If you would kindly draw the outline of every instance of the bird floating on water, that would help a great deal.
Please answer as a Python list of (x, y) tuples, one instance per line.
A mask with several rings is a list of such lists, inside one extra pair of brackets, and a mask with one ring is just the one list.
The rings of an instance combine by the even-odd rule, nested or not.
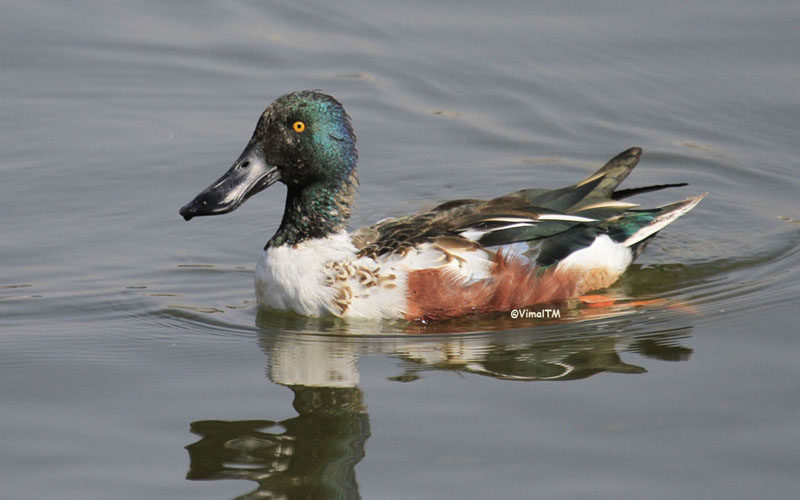
[(667, 184), (616, 190), (638, 162), (643, 150), (634, 147), (616, 156), (594, 174), (573, 185), (558, 189), (523, 189), (490, 200), (458, 199), (403, 217), (387, 219), (347, 233), (347, 225), (358, 184), (356, 139), (349, 117), (338, 100), (318, 91), (297, 91), (278, 97), (261, 115), (249, 143), (230, 169), (179, 211), (184, 219), (232, 212), (253, 195), (279, 181), (288, 187), (282, 222), (261, 253), (256, 269), (255, 288), (260, 306), (311, 316), (330, 315), (348, 318), (401, 318), (420, 321), (444, 319), (470, 314), (506, 311), (531, 305), (564, 301), (612, 285), (658, 231), (693, 208), (706, 194), (648, 210), (623, 200), (633, 195), (686, 184)]

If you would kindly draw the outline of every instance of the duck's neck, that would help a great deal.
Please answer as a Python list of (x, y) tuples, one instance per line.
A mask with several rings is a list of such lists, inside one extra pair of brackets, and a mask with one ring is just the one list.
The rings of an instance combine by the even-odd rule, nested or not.
[(267, 243), (265, 248), (287, 245), (295, 245), (309, 239), (323, 238), (346, 229), (352, 204), (357, 187), (357, 178), (353, 175), (340, 183), (314, 183), (303, 187), (293, 186), (288, 186), (285, 208), (282, 221), (277, 231)]

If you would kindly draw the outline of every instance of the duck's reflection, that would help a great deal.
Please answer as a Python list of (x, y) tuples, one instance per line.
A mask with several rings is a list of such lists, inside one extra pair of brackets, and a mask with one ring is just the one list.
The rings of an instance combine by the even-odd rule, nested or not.
[(191, 424), (191, 431), (200, 436), (200, 440), (188, 446), (190, 468), (186, 478), (196, 480), (227, 479), (245, 479), (258, 483), (258, 489), (238, 498), (246, 499), (267, 498), (325, 498), (360, 499), (355, 476), (355, 465), (364, 457), (364, 445), (370, 434), (369, 421), (363, 401), (363, 392), (356, 387), (292, 387), (295, 394), (294, 407), (298, 413), (297, 417), (279, 422), (264, 420), (238, 421), (199, 421)]
[[(365, 444), (370, 434), (369, 419), (363, 393), (359, 387), (358, 358), (370, 354), (387, 355), (401, 359), (400, 373), (388, 379), (404, 382), (418, 380), (426, 370), (447, 370), (479, 374), (507, 380), (575, 380), (606, 372), (635, 374), (646, 372), (644, 367), (623, 362), (620, 351), (636, 352), (644, 357), (675, 361), (686, 360), (692, 351), (679, 343), (688, 335), (689, 327), (660, 332), (599, 335), (582, 330), (556, 338), (538, 333), (501, 334), (493, 333), (465, 336), (425, 336), (363, 337), (294, 333), (306, 329), (293, 323), (292, 333), (280, 333), (272, 322), (259, 338), (259, 344), (267, 357), (267, 373), (270, 381), (289, 387), (294, 393), (293, 405), (299, 416), (287, 420), (201, 421), (191, 423), (191, 431), (201, 438), (187, 447), (191, 459), (187, 479), (200, 480), (223, 479), (248, 479), (258, 484), (257, 489), (239, 498), (360, 498), (354, 467), (365, 455)], [(320, 324), (305, 325), (319, 332)], [(259, 321), (273, 320), (259, 315)]]
[(650, 336), (639, 338), (622, 335), (606, 335), (582, 338), (521, 342), (510, 339), (456, 339), (446, 342), (422, 342), (414, 344), (409, 343), (396, 353), (406, 361), (404, 373), (393, 379), (401, 381), (415, 380), (421, 372), (436, 370), (454, 370), (484, 375), (507, 380), (573, 380), (582, 379), (602, 372), (632, 374), (640, 374), (648, 371), (643, 367), (625, 362), (621, 359), (620, 351), (632, 351), (647, 357), (670, 361), (687, 360), (692, 350), (676, 343), (686, 332), (673, 330), (661, 333), (656, 337)]

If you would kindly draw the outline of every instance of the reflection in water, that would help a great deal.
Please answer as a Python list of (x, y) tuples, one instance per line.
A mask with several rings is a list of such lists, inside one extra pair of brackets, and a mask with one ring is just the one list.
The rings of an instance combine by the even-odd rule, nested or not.
[(201, 421), (192, 423), (190, 429), (202, 439), (186, 447), (190, 457), (190, 468), (186, 479), (197, 480), (226, 479), (246, 479), (258, 483), (257, 489), (239, 498), (327, 499), (331, 498), (352, 499), (360, 498), (355, 477), (355, 465), (365, 456), (364, 445), (370, 434), (370, 426), (363, 393), (358, 386), (357, 356), (351, 345), (329, 342), (324, 343), (293, 341), (284, 337), (280, 343), (260, 342), (268, 358), (269, 379), (274, 382), (289, 387), (294, 393), (293, 407), (298, 413), (297, 417), (279, 422), (267, 420), (235, 421)]
[(459, 345), (449, 345), (440, 347), (420, 346), (410, 349), (405, 353), (404, 358), (419, 365), (411, 365), (397, 380), (409, 381), (417, 378), (419, 372), (432, 369), (453, 369), (510, 380), (572, 380), (585, 378), (600, 372), (629, 373), (633, 374), (647, 372), (642, 367), (622, 362), (617, 350), (617, 339), (610, 337), (601, 337), (582, 341), (576, 340), (567, 345), (561, 342), (545, 342), (534, 345), (516, 345), (500, 344), (491, 349), (483, 349), (478, 353), (465, 353)]
[(573, 380), (582, 379), (602, 372), (636, 374), (645, 373), (645, 368), (623, 362), (619, 353), (620, 349), (635, 352), (644, 356), (669, 361), (682, 361), (688, 359), (692, 349), (676, 344), (676, 340), (686, 336), (687, 328), (639, 338), (620, 335), (605, 335), (593, 337), (519, 342), (513, 338), (455, 339), (445, 342), (409, 343), (395, 354), (408, 362), (403, 374), (392, 379), (400, 381), (416, 380), (421, 372), (432, 370), (454, 370), (484, 375), (507, 380)]
[(585, 325), (565, 338), (531, 331), (512, 334), (492, 333), (477, 335), (425, 336), (348, 336), (277, 332), (273, 328), (263, 332), (258, 341), (268, 360), (268, 378), (274, 382), (289, 387), (295, 394), (293, 404), (298, 417), (278, 422), (267, 420), (229, 421), (199, 421), (191, 424), (191, 431), (202, 438), (188, 446), (190, 468), (186, 478), (193, 480), (246, 479), (258, 483), (257, 489), (239, 498), (360, 498), (354, 467), (365, 455), (365, 444), (370, 434), (369, 418), (363, 394), (359, 386), (358, 357), (370, 354), (387, 355), (401, 359), (404, 372), (389, 379), (406, 382), (419, 379), (423, 371), (448, 370), (479, 374), (507, 380), (577, 380), (602, 372), (638, 374), (646, 372), (645, 368), (622, 361), (620, 351), (636, 352), (644, 357), (670, 361), (687, 360), (692, 350), (679, 344), (688, 334), (690, 327), (657, 332), (597, 335), (597, 324), (590, 328)]
[(199, 421), (191, 424), (191, 431), (200, 436), (200, 440), (187, 447), (191, 465), (186, 479), (197, 480), (228, 479), (246, 479), (258, 483), (258, 489), (238, 498), (246, 499), (267, 498), (325, 498), (359, 499), (354, 467), (364, 457), (364, 445), (370, 433), (369, 422), (361, 391), (358, 387), (292, 387), (295, 394), (293, 405), (299, 416), (280, 422), (264, 420), (236, 421)]

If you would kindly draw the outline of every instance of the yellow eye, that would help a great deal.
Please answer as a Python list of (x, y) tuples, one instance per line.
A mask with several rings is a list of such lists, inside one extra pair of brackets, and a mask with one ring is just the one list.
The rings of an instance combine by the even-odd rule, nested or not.
[(302, 133), (305, 130), (306, 126), (304, 122), (300, 121), (297, 121), (293, 123), (292, 127), (294, 131), (298, 133)]

